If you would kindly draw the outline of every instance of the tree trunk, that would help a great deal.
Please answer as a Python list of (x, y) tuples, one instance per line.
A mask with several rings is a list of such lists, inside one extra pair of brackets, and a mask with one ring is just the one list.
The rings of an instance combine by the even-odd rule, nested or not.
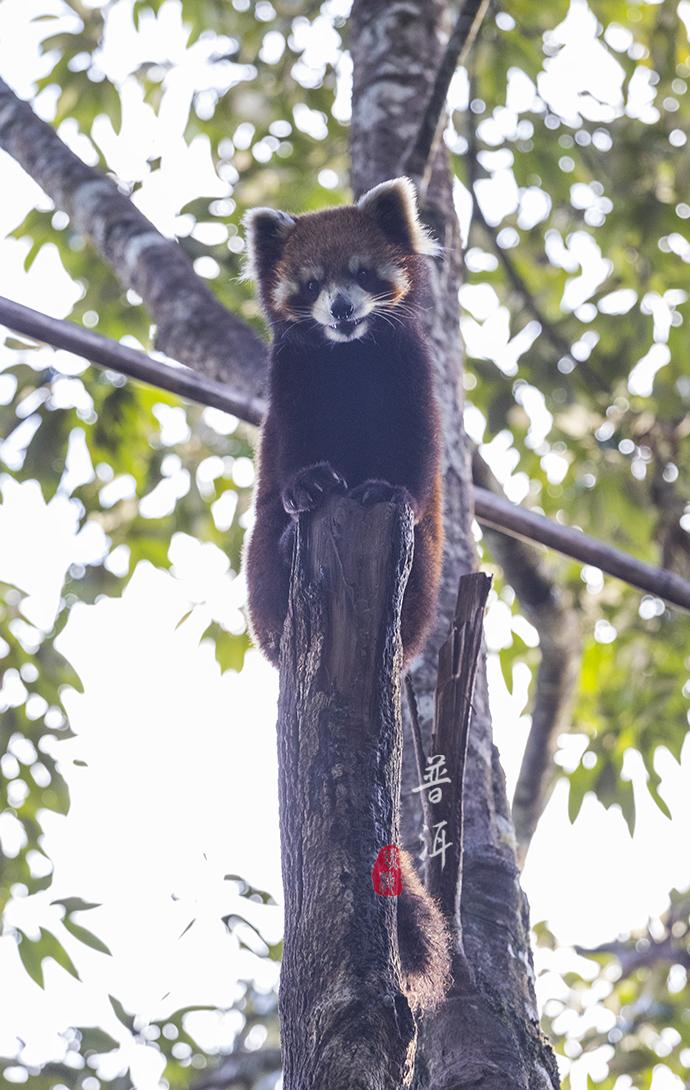
[[(485, 672), (481, 662), (474, 695), (464, 795), (462, 931), (469, 976), (458, 958), (455, 965), (455, 985), (446, 1003), (422, 1025), (415, 1084), (419, 1089), (452, 1090), (473, 1086), (488, 1090), (552, 1090), (560, 1085), (554, 1055), (540, 1032), (534, 991), (527, 904), (519, 885), (514, 838), (503, 775), (492, 741)], [(355, 0), (350, 21), (350, 43), (354, 67), (352, 134), (352, 182), (356, 195), (382, 180), (400, 173), (419, 129), (452, 24), (451, 5), (445, 0)], [(439, 649), (451, 626), (458, 578), (477, 564), (472, 532), (470, 453), (462, 425), (462, 352), (459, 333), (458, 298), (462, 265), (458, 225), (452, 197), (452, 182), (446, 149), (442, 146), (436, 152), (422, 213), (444, 248), (441, 258), (434, 264), (427, 327), (436, 363), (436, 379), (444, 426), (445, 555), (440, 604), (435, 630), (413, 675), (428, 748)], [(417, 779), (406, 738), (403, 827), (404, 841), (413, 843), (419, 831), (418, 795), (409, 794)]]
[(312, 515), (300, 518), (291, 581), (290, 602), (281, 648), (278, 736), (280, 813), (286, 926), (280, 992), (281, 1032), (285, 1090), (320, 1090), (350, 1087), (359, 1090), (395, 1090), (411, 1079), (416, 1037), (415, 1021), (402, 988), (397, 939), (397, 897), (375, 894), (370, 871), (381, 847), (398, 843), (402, 727), (400, 713), (400, 611), (413, 553), (412, 510), (387, 503), (367, 508), (352, 500), (337, 498)]

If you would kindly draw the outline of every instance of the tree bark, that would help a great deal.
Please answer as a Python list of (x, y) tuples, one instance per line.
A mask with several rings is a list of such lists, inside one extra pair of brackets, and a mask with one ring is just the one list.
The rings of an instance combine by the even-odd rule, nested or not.
[[(454, 967), (455, 985), (444, 1005), (422, 1025), (415, 1082), (419, 1089), (456, 1090), (479, 1085), (485, 1090), (553, 1090), (560, 1085), (554, 1055), (540, 1032), (534, 990), (527, 903), (519, 884), (514, 835), (500, 763), (492, 743), (485, 670), (481, 662), (475, 690), (464, 793), (462, 931), (469, 978), (458, 958)], [(414, 146), (453, 21), (448, 0), (354, 0), (350, 24), (350, 44), (353, 58), (352, 181), (355, 195), (401, 171), (407, 150)], [(437, 390), (442, 409), (444, 436), (445, 547), (443, 580), (436, 626), (421, 660), (415, 665), (414, 680), (428, 749), (439, 647), (451, 627), (458, 576), (475, 568), (476, 557), (471, 528), (472, 512), (470, 455), (462, 424), (462, 352), (459, 330), (458, 296), (462, 267), (458, 224), (452, 197), (452, 181), (445, 147), (438, 148), (422, 213), (444, 248), (433, 268), (427, 329), (436, 364)], [(407, 759), (404, 789), (403, 829), (407, 843), (414, 840), (420, 827), (413, 762)]]
[(351, 1087), (357, 1090), (396, 1090), (411, 1079), (416, 1035), (415, 1021), (402, 988), (397, 939), (397, 897), (376, 895), (370, 874), (379, 849), (398, 842), (402, 727), (400, 713), (401, 640), (399, 611), (412, 560), (413, 522), (411, 509), (386, 503), (367, 508), (350, 499), (337, 498), (313, 514), (300, 518), (291, 578), (290, 601), (281, 648), (278, 733), (280, 814), (286, 925), (280, 991), (281, 1032), (285, 1090), (322, 1090), (326, 1087)]
[(62, 143), (56, 132), (42, 120), (0, 78), (0, 146), (13, 156), (54, 202), (57, 207), (68, 213), (76, 231), (88, 237), (117, 274), (124, 286), (135, 290), (142, 298), (157, 327), (156, 346), (165, 353), (214, 380), (231, 382), (238, 400), (253, 400), (261, 389), (267, 366), (266, 346), (245, 322), (224, 308), (197, 274), (179, 244), (162, 236), (111, 179), (86, 164)]

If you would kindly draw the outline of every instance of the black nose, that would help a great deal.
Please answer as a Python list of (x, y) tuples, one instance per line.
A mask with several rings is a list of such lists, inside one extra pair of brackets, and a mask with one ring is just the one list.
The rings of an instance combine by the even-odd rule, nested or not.
[(336, 321), (346, 321), (352, 318), (354, 310), (353, 305), (349, 299), (343, 295), (337, 295), (331, 305), (331, 310), (333, 317)]

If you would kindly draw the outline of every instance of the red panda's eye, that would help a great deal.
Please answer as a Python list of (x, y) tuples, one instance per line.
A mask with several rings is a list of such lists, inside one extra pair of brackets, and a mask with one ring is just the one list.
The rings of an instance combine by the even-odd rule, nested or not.
[(312, 279), (306, 283), (304, 288), (305, 292), (310, 298), (314, 299), (318, 295), (319, 289), (319, 281)]
[(360, 284), (365, 285), (370, 282), (371, 276), (371, 271), (366, 268), (359, 269), (357, 274), (357, 278)]

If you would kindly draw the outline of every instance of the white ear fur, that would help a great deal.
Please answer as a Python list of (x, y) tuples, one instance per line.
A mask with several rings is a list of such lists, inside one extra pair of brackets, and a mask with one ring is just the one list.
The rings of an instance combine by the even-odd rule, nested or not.
[(246, 243), (246, 257), (243, 270), (242, 279), (260, 280), (262, 261), (262, 255), (267, 254), (272, 247), (277, 247), (287, 236), (297, 221), (287, 213), (265, 207), (256, 207), (247, 211), (242, 220), (245, 231)]
[(401, 218), (404, 231), (408, 235), (414, 252), (435, 257), (442, 249), (419, 219), (415, 186), (409, 178), (402, 176), (379, 184), (363, 195), (357, 202), (357, 207), (377, 220), (384, 209), (390, 214), (391, 203), (397, 204), (397, 212)]

